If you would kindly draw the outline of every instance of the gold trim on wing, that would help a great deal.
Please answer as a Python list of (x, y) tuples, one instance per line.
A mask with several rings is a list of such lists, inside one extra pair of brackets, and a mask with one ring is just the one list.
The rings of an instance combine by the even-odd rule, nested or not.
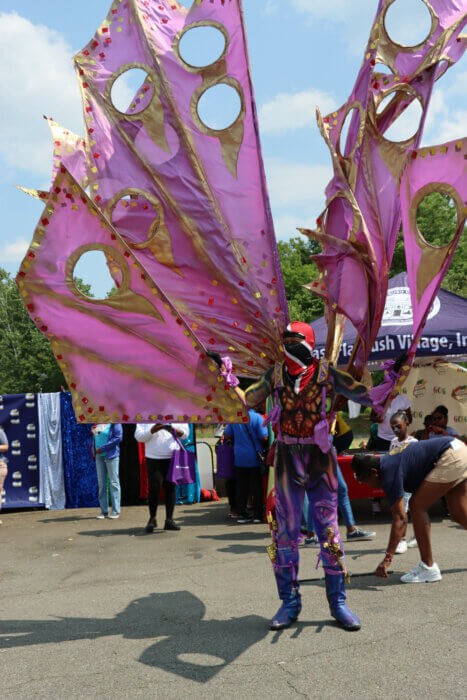
[(387, 13), (390, 7), (396, 0), (387, 0), (387, 1), (374, 25), (373, 32), (370, 38), (370, 42), (377, 42), (378, 47), (377, 56), (381, 62), (385, 64), (396, 74), (395, 61), (397, 57), (400, 53), (416, 53), (432, 37), (438, 26), (439, 19), (430, 3), (426, 0), (422, 0), (431, 14), (431, 26), (427, 37), (421, 42), (412, 46), (404, 46), (393, 41), (390, 37), (385, 24)]
[[(200, 131), (208, 136), (220, 139), (222, 157), (231, 174), (236, 178), (237, 176), (237, 165), (239, 152), (242, 144), (244, 133), (244, 120), (246, 113), (245, 99), (241, 85), (235, 78), (225, 75), (220, 77), (219, 76), (204, 78), (202, 85), (197, 88), (193, 94), (190, 105), (191, 116), (195, 124)], [(218, 85), (226, 85), (232, 87), (238, 94), (240, 101), (240, 110), (238, 115), (234, 121), (229, 127), (222, 129), (214, 129), (208, 126), (201, 120), (198, 110), (198, 105), (201, 98), (204, 93), (211, 88)]]
[(155, 208), (157, 215), (149, 227), (146, 240), (138, 243), (131, 242), (121, 231), (122, 236), (132, 250), (140, 250), (149, 249), (159, 263), (174, 270), (178, 275), (183, 276), (175, 262), (170, 234), (165, 223), (164, 211), (161, 203), (152, 193), (136, 188), (125, 188), (116, 193), (109, 201), (106, 206), (104, 212), (109, 219), (113, 224), (112, 215), (119, 201), (124, 197), (128, 195), (137, 195), (143, 197)]
[[(157, 73), (148, 65), (140, 62), (131, 62), (123, 65), (113, 73), (107, 81), (104, 93), (104, 97), (109, 106), (109, 108), (119, 120), (134, 121), (141, 121), (150, 137), (154, 142), (158, 146), (167, 152), (171, 153), (165, 133), (164, 122), (165, 118), (163, 106), (159, 97), (160, 83)], [(140, 69), (147, 73), (149, 81), (152, 85), (152, 96), (148, 104), (145, 108), (134, 114), (123, 112), (117, 109), (112, 100), (111, 92), (114, 84), (120, 76), (132, 69)]]
[[(417, 269), (417, 298), (419, 302), (427, 286), (440, 271), (446, 258), (450, 253), (453, 245), (456, 245), (459, 235), (459, 228), (462, 229), (467, 216), (467, 208), (464, 204), (460, 195), (454, 187), (446, 183), (438, 182), (431, 182), (419, 189), (411, 199), (409, 211), (410, 228), (414, 231), (417, 244), (423, 253)], [(457, 231), (449, 242), (442, 246), (436, 246), (426, 241), (418, 227), (417, 220), (417, 214), (420, 204), (425, 197), (433, 192), (437, 192), (447, 195), (453, 199), (456, 209), (458, 222)]]
[[(182, 65), (187, 71), (198, 74), (203, 73), (209, 68), (218, 67), (219, 63), (224, 62), (230, 45), (230, 37), (228, 32), (222, 24), (213, 20), (200, 20), (184, 26), (175, 36), (172, 44), (172, 48), (174, 53)], [(180, 52), (180, 42), (184, 35), (189, 31), (199, 27), (211, 27), (221, 32), (225, 40), (224, 50), (217, 59), (210, 64), (198, 67), (192, 65), (184, 60)]]

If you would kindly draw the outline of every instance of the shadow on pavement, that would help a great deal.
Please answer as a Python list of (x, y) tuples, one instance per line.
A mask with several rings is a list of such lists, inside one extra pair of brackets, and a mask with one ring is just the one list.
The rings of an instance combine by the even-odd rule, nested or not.
[(52, 523), (57, 523), (76, 522), (88, 520), (95, 520), (97, 519), (95, 515), (89, 516), (81, 516), (78, 515), (74, 516), (69, 516), (52, 518), (48, 518), (37, 521), (45, 524)]
[(162, 529), (153, 531), (155, 533), (146, 533), (143, 525), (138, 527), (124, 528), (117, 528), (96, 530), (92, 530), (77, 532), (76, 534), (81, 536), (102, 537), (113, 536), (117, 535), (124, 536), (150, 536), (164, 531)]
[(266, 549), (265, 545), (250, 545), (232, 544), (225, 547), (215, 550), (218, 552), (242, 555), (252, 553), (261, 553), (266, 554)]
[[(350, 583), (347, 587), (347, 591), (356, 590), (360, 590), (377, 591), (383, 588), (397, 585), (403, 586), (414, 585), (416, 584), (404, 584), (400, 579), (404, 572), (390, 572), (389, 579), (377, 578), (373, 572), (366, 574), (357, 574), (351, 576)], [(318, 578), (316, 579), (304, 579), (299, 581), (301, 586), (313, 586), (324, 587), (324, 578)], [(467, 568), (456, 568), (454, 569), (445, 569), (441, 571), (443, 577), (447, 575), (467, 572)]]
[(235, 540), (244, 541), (258, 539), (270, 539), (269, 530), (262, 528), (255, 532), (243, 530), (238, 531), (212, 535), (198, 535), (196, 539), (209, 539), (221, 541), (230, 541)]
[(121, 636), (125, 639), (143, 639), (154, 640), (163, 636), (143, 652), (138, 660), (143, 664), (161, 669), (173, 674), (202, 683), (207, 682), (249, 648), (264, 638), (269, 633), (267, 621), (260, 616), (252, 615), (226, 620), (203, 620), (206, 610), (202, 601), (188, 591), (177, 591), (168, 593), (156, 593), (132, 601), (124, 611), (111, 618), (92, 618), (64, 617), (48, 620), (0, 620), (0, 649), (15, 648), (77, 640), (92, 639), (108, 636)]

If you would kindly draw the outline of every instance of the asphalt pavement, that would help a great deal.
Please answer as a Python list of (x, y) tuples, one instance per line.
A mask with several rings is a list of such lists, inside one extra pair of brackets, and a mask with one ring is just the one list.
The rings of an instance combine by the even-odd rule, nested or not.
[(372, 574), (386, 546), (389, 526), (386, 518), (375, 524), (365, 507), (358, 515), (361, 523), (378, 531), (374, 541), (349, 543), (346, 547), (348, 567), (355, 576), (349, 588), (349, 605), (361, 617), (363, 626), (360, 632), (345, 632), (330, 618), (320, 569), (315, 570), (317, 549), (301, 550), (303, 610), (298, 623), (278, 634), (268, 631), (268, 621), (279, 605), (272, 571), (265, 549), (270, 539), (266, 525), (238, 525), (228, 522), (226, 501), (177, 508), (176, 517), (182, 528), (180, 533), (157, 531), (150, 536), (142, 533), (147, 516), (145, 507), (123, 508), (120, 520), (96, 520), (96, 510), (86, 509), (51, 512), (2, 513), (0, 532), (0, 693), (2, 698), (247, 698), (270, 699), (299, 696), (313, 698), (465, 698), (466, 533), (448, 519), (436, 518), (432, 529), (435, 558), (444, 574), (441, 583), (403, 585), (399, 578), (419, 561), (417, 548), (394, 558), (390, 580), (376, 579)]

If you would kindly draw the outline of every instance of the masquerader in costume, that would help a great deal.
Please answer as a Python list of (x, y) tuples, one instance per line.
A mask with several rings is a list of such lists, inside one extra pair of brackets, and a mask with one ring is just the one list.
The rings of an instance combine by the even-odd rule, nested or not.
[[(269, 549), (276, 577), (281, 606), (271, 622), (271, 629), (278, 630), (288, 626), (296, 620), (301, 610), (298, 576), (299, 558), (298, 542), (304, 493), (306, 489), (310, 501), (321, 549), (320, 557), (324, 565), (327, 596), (332, 616), (348, 630), (358, 630), (362, 624), (346, 605), (345, 581), (346, 573), (344, 555), (337, 525), (337, 460), (330, 436), (330, 425), (333, 419), (331, 408), (336, 393), (365, 405), (371, 404), (366, 388), (346, 373), (338, 370), (324, 361), (319, 362), (312, 356), (315, 343), (313, 329), (306, 323), (294, 322), (288, 325), (283, 337), (285, 360), (266, 372), (259, 381), (244, 392), (238, 386), (238, 380), (231, 372), (231, 364), (228, 358), (223, 358), (222, 374), (249, 408), (254, 407), (272, 395), (275, 405), (268, 417), (276, 430), (277, 444), (275, 463), (275, 520), (270, 522), (273, 544)], [(220, 363), (220, 358), (212, 356)]]

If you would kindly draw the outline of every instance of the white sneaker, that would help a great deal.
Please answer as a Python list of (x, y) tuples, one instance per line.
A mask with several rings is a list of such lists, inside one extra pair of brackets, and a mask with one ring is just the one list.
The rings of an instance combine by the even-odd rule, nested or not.
[(110, 519), (117, 519), (119, 518), (119, 514), (113, 513), (112, 513), (107, 517)]
[(407, 547), (410, 548), (414, 548), (418, 546), (418, 545), (417, 541), (415, 537), (412, 537), (407, 543)]
[(440, 581), (442, 577), (440, 570), (437, 564), (435, 563), (430, 567), (421, 562), (408, 573), (401, 577), (401, 581), (404, 583), (412, 583), (433, 582)]
[(107, 516), (102, 513), (101, 513), (95, 517), (100, 520), (100, 519), (104, 519), (109, 516)]
[(395, 554), (404, 554), (407, 550), (408, 547), (407, 542), (406, 540), (401, 540), (397, 546), (395, 552)]

